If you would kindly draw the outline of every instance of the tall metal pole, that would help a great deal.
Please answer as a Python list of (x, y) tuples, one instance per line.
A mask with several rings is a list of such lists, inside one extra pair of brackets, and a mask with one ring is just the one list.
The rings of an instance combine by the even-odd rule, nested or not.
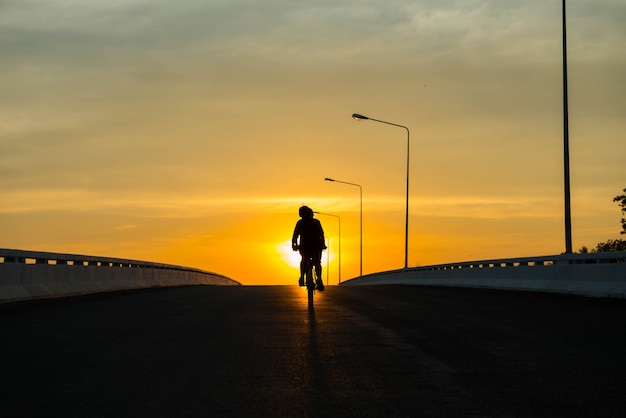
[[(329, 216), (337, 218), (338, 222), (338, 284), (341, 284), (341, 218), (337, 215), (321, 212), (315, 212), (315, 214)], [(328, 266), (329, 258), (327, 254), (327, 266)], [(328, 276), (328, 267), (327, 268), (327, 278)], [(328, 247), (330, 247), (330, 238)], [(329, 283), (328, 277), (326, 282)]]
[(405, 251), (404, 268), (407, 269), (408, 267), (408, 247), (409, 225), (409, 179), (410, 157), (409, 159), (410, 151), (410, 133), (408, 127), (403, 127), (407, 132), (407, 151), (406, 174), (406, 182), (405, 221)]
[(355, 186), (359, 188), (360, 192), (360, 276), (363, 275), (362, 271), (363, 249), (363, 203), (362, 190), (362, 186), (358, 184), (339, 180), (332, 179), (328, 177), (324, 179), (325, 181), (334, 182)]
[(568, 89), (567, 66), (567, 47), (566, 24), (566, 0), (562, 0), (562, 4), (563, 52), (563, 100), (564, 134), (564, 197), (565, 245), (565, 253), (572, 253), (572, 238), (571, 215), (570, 175), (569, 158), (569, 143), (568, 110)]
[[(327, 272), (327, 285), (331, 284), (330, 283), (329, 278), (329, 258), (330, 258), (327, 253), (326, 274)], [(327, 243), (328, 243), (327, 247), (330, 248), (330, 240), (331, 239), (327, 238)]]
[(408, 248), (409, 214), (409, 178), (410, 156), (410, 135), (409, 128), (405, 126), (385, 121), (367, 117), (356, 113), (352, 115), (352, 119), (359, 120), (370, 120), (394, 126), (402, 128), (407, 131), (407, 149), (406, 178), (406, 197), (405, 220), (405, 239), (404, 262), (404, 268), (407, 269), (408, 267)]

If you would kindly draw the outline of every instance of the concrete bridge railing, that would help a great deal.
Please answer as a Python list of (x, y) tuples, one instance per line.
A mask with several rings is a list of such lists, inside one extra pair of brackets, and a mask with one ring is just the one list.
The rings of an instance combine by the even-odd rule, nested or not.
[(344, 282), (343, 285), (400, 284), (490, 288), (578, 294), (589, 296), (626, 298), (626, 252), (610, 252), (606, 253), (572, 254), (473, 261), (426, 266), (370, 274)]
[(187, 267), (134, 260), (81, 255), (4, 249), (0, 249), (0, 302), (69, 296), (108, 291), (170, 286), (193, 285), (238, 285), (241, 284), (223, 275)]

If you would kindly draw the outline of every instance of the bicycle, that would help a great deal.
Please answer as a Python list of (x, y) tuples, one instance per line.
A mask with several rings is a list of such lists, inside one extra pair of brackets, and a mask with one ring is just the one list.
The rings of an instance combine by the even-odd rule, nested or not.
[(314, 292), (316, 288), (316, 284), (317, 278), (315, 272), (314, 266), (314, 262), (312, 257), (308, 257), (306, 260), (305, 279), (305, 285), (307, 289), (308, 303), (310, 309), (312, 309), (314, 305)]
[[(321, 277), (317, 277), (317, 271), (315, 268), (315, 261), (313, 257), (309, 256), (305, 259), (305, 263), (304, 285), (307, 289), (307, 293), (308, 303), (309, 309), (313, 309), (314, 305), (314, 294), (315, 290), (324, 291), (324, 285)], [(298, 250), (297, 246), (294, 250)]]

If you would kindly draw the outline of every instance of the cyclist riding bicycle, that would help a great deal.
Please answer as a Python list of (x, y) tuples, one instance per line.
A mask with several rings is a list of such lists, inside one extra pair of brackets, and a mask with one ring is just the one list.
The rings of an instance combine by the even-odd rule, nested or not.
[(300, 269), (299, 286), (304, 286), (304, 277), (308, 258), (312, 260), (317, 279), (316, 286), (318, 291), (324, 291), (324, 286), (322, 276), (321, 258), (322, 252), (326, 248), (323, 228), (319, 220), (314, 218), (314, 213), (312, 209), (306, 206), (302, 206), (299, 210), (299, 216), (302, 218), (297, 221), (292, 238), (292, 250), (299, 251), (302, 257), (300, 264)]

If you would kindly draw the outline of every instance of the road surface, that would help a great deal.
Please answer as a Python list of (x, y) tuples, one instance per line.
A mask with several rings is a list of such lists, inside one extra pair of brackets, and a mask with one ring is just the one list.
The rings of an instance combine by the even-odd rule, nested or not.
[(227, 287), (209, 286), (132, 291), (63, 299), (0, 305), (1, 359), (0, 395), (2, 416), (114, 417), (341, 416), (376, 417), (464, 416), (497, 417), (622, 416), (626, 391), (626, 301), (532, 293), (410, 286), (328, 286), (325, 292), (316, 294), (315, 310), (309, 311), (304, 290), (294, 286)]

